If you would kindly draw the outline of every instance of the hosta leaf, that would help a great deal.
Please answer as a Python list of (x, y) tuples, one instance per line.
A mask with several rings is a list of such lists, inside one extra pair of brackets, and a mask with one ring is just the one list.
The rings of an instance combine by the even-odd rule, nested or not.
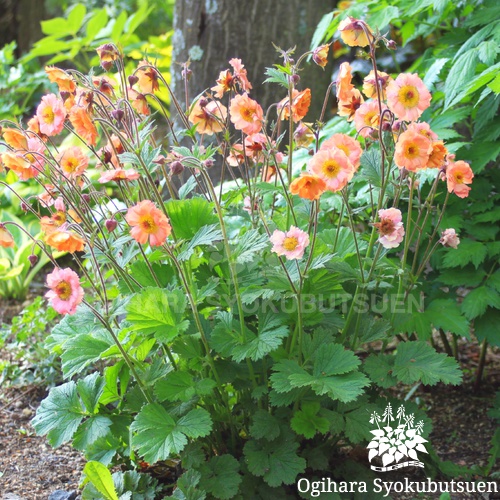
[(154, 333), (157, 339), (163, 342), (170, 342), (178, 335), (186, 330), (189, 324), (187, 320), (182, 320), (186, 306), (186, 299), (184, 293), (179, 290), (170, 291), (158, 288), (149, 287), (134, 295), (126, 307), (127, 313), (127, 321), (131, 323), (130, 331), (140, 331), (146, 334)]
[(239, 473), (239, 462), (231, 455), (226, 454), (214, 457), (207, 463), (203, 464), (199, 471), (201, 472), (200, 487), (212, 495), (216, 498), (223, 500), (234, 498), (238, 492), (239, 486), (243, 478)]
[(48, 396), (43, 400), (32, 423), (38, 435), (47, 435), (48, 441), (52, 446), (57, 447), (70, 440), (80, 424), (83, 418), (83, 408), (77, 394), (76, 384), (72, 381), (51, 389)]
[(462, 373), (455, 359), (443, 354), (437, 353), (432, 346), (423, 341), (418, 341), (414, 342), (405, 342), (398, 345), (393, 371), (393, 374), (397, 379), (406, 384), (412, 384), (419, 381), (426, 385), (434, 385), (438, 382), (442, 382), (454, 385), (459, 384), (462, 378)]
[(279, 486), (282, 484), (293, 484), (296, 480), (298, 474), (304, 472), (306, 465), (306, 461), (297, 455), (298, 443), (294, 441), (293, 436), (287, 433), (286, 435), (282, 435), (273, 441), (260, 441), (252, 440), (247, 442), (244, 447), (244, 453), (245, 461), (250, 472), (256, 476), (262, 477), (267, 484), (273, 487)]

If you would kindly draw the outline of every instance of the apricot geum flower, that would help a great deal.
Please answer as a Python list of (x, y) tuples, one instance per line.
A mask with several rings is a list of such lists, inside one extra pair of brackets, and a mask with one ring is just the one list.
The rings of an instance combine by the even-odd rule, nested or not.
[(327, 65), (328, 61), (328, 56), (330, 45), (331, 44), (327, 44), (316, 47), (313, 51), (312, 56), (312, 58), (313, 62), (323, 68)]
[(58, 251), (63, 251), (73, 253), (83, 251), (85, 246), (85, 241), (81, 236), (70, 229), (68, 223), (64, 223), (60, 226), (58, 226), (58, 222), (51, 218), (43, 216), (40, 221), (42, 229), (45, 233), (45, 238), (44, 236), (45, 243)]
[[(354, 117), (355, 128), (361, 136), (366, 138), (372, 135), (373, 131), (379, 128), (380, 122), (380, 113), (379, 104), (376, 100), (364, 102), (355, 112)], [(382, 102), (382, 111), (388, 108)]]
[(285, 232), (277, 230), (274, 231), (270, 238), (270, 240), (273, 245), (271, 251), (280, 256), (284, 255), (289, 260), (300, 259), (304, 256), (305, 249), (310, 243), (309, 234), (294, 226), (291, 226), (289, 231)]
[(11, 234), (6, 228), (4, 224), (0, 223), (0, 246), (5, 248), (9, 247), (13, 247), (15, 243), (14, 239)]
[(95, 146), (97, 142), (98, 132), (88, 111), (83, 107), (76, 105), (71, 108), (69, 115), (69, 119), (77, 135), (78, 135), (90, 145)]
[(289, 97), (282, 99), (278, 104), (277, 109), (278, 115), (281, 120), (288, 120), (290, 116), (290, 107), (291, 108), (292, 120), (296, 123), (302, 120), (306, 115), (309, 109), (311, 101), (311, 90), (308, 88), (300, 92), (296, 89), (293, 89), (292, 94), (292, 102), (291, 107), (289, 102)]
[(348, 100), (354, 87), (352, 83), (352, 69), (351, 65), (347, 62), (343, 62), (340, 66), (338, 76), (336, 82), (336, 94), (337, 100), (342, 101)]
[(407, 130), (400, 135), (396, 144), (394, 159), (397, 166), (401, 168), (405, 168), (410, 171), (416, 171), (427, 167), (430, 155), (433, 149), (432, 146), (432, 142), (428, 137), (413, 130)]
[(83, 301), (84, 293), (82, 286), (81, 288), (79, 277), (71, 268), (59, 269), (55, 268), (53, 272), (47, 275), (46, 286), (51, 289), (45, 295), (49, 300), (52, 307), (60, 314), (74, 314), (78, 305)]
[(384, 248), (396, 248), (402, 241), (405, 233), (403, 225), (401, 211), (395, 208), (391, 208), (387, 209), (382, 209), (378, 211), (380, 222), (374, 224), (380, 234), (378, 241)]
[(38, 107), (36, 113), (39, 123), (40, 132), (50, 137), (59, 134), (63, 128), (67, 113), (66, 109), (62, 100), (57, 98), (55, 94), (49, 94), (42, 97), (41, 102)]
[(467, 185), (472, 183), (474, 175), (469, 164), (463, 161), (458, 161), (456, 162), (451, 162), (446, 169), (446, 176), (448, 193), (454, 192), (458, 197), (463, 198), (467, 197), (471, 188)]
[(420, 117), (424, 110), (429, 107), (431, 99), (431, 95), (422, 80), (415, 74), (400, 74), (396, 79), (389, 82), (387, 88), (387, 103), (389, 108), (399, 120), (414, 121)]
[(371, 33), (371, 29), (365, 22), (349, 16), (340, 23), (338, 28), (342, 39), (346, 44), (353, 47), (355, 46), (364, 47), (369, 45), (369, 40), (366, 32)]
[(4, 128), (2, 131), (3, 138), (8, 145), (15, 150), (27, 150), (28, 148), (27, 136), (22, 132), (16, 129)]
[(455, 229), (451, 228), (450, 228), (443, 230), (441, 237), (439, 241), (444, 247), (448, 247), (452, 248), (457, 249), (458, 246), (460, 242), (460, 240), (457, 234), (456, 233)]
[(304, 173), (299, 178), (294, 179), (290, 185), (290, 192), (302, 198), (311, 200), (317, 200), (326, 190), (326, 184), (324, 180), (316, 175)]
[(168, 218), (162, 211), (158, 209), (152, 201), (148, 200), (143, 200), (132, 207), (128, 209), (125, 219), (132, 228), (130, 234), (138, 243), (143, 244), (149, 240), (150, 246), (159, 246), (163, 244), (171, 233), (171, 227)]
[(227, 108), (221, 103), (217, 101), (207, 101), (207, 99), (202, 97), (201, 99), (197, 100), (193, 106), (188, 118), (193, 125), (197, 125), (196, 131), (201, 134), (211, 135), (222, 131), (227, 117)]
[(135, 75), (138, 79), (137, 83), (142, 94), (153, 93), (159, 89), (159, 80), (157, 71), (152, 67), (148, 61), (143, 60), (139, 64), (139, 69), (137, 70)]
[(213, 91), (216, 98), (221, 99), (225, 93), (236, 89), (236, 84), (238, 84), (241, 90), (245, 92), (248, 92), (253, 88), (247, 77), (247, 71), (241, 61), (241, 59), (233, 58), (229, 62), (233, 69), (233, 73), (228, 69), (220, 72), (219, 77), (216, 81), (218, 84), (210, 88)]
[(131, 168), (129, 169), (117, 168), (113, 168), (102, 173), (98, 181), (100, 184), (105, 183), (113, 181), (117, 182), (120, 181), (131, 181), (139, 179), (140, 175), (138, 172)]
[(377, 78), (376, 80), (374, 70), (371, 70), (368, 75), (364, 78), (363, 83), (363, 92), (367, 98), (377, 98), (377, 82), (379, 88), (380, 96), (382, 100), (386, 100), (386, 89), (389, 83), (393, 79), (386, 73), (381, 71), (377, 71)]
[(72, 93), (76, 91), (76, 84), (72, 76), (65, 71), (59, 68), (52, 66), (45, 66), (45, 71), (48, 77), (49, 81), (56, 83), (58, 87), (60, 92), (67, 92)]
[(25, 151), (20, 149), (14, 152), (6, 152), (1, 155), (2, 163), (16, 173), (20, 180), (26, 180), (37, 177), (43, 170), (45, 163), (45, 159), (44, 155), (46, 151), (45, 145), (39, 138), (31, 137), (27, 141), (27, 147)]
[(249, 97), (247, 93), (242, 94), (244, 95), (237, 94), (230, 102), (230, 119), (236, 129), (241, 131), (246, 134), (249, 135), (259, 132), (262, 128), (263, 116), (263, 111), (260, 105), (254, 100)]
[(357, 140), (346, 134), (338, 133), (323, 141), (320, 148), (322, 150), (334, 147), (339, 149), (344, 152), (356, 171), (358, 170), (362, 153), (362, 149), (360, 144)]
[(84, 174), (89, 164), (89, 158), (84, 153), (81, 147), (77, 146), (72, 146), (60, 152), (57, 163), (62, 173), (68, 178), (73, 179)]
[(354, 167), (344, 152), (336, 147), (321, 149), (313, 156), (309, 162), (308, 167), (309, 172), (321, 178), (326, 183), (326, 189), (335, 192), (339, 191), (345, 187), (352, 178), (354, 173)]

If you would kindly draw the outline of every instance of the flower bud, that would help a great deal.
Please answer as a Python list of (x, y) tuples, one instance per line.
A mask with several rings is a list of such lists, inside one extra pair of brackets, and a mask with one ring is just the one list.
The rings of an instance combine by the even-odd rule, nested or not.
[(172, 175), (179, 175), (183, 172), (184, 168), (184, 167), (180, 161), (175, 161), (170, 164), (170, 171)]
[(38, 257), (36, 255), (32, 254), (28, 256), (28, 259), (30, 263), (31, 267), (33, 267), (37, 264), (38, 260)]
[(390, 123), (386, 121), (385, 120), (382, 124), (382, 130), (386, 132), (391, 131), (392, 129), (392, 127)]
[(200, 107), (203, 108), (205, 108), (208, 104), (209, 101), (204, 97), (202, 97), (201, 99), (200, 97), (199, 103), (198, 101)]
[(393, 40), (388, 40), (386, 44), (386, 47), (390, 50), (395, 50), (397, 49), (397, 45), (395, 41)]
[(91, 199), (90, 195), (86, 193), (82, 194), (82, 199), (87, 203), (89, 203)]
[(111, 116), (118, 122), (120, 123), (124, 116), (124, 111), (121, 109), (116, 109), (111, 112)]
[(112, 44), (107, 43), (107, 44), (102, 45), (96, 49), (100, 59), (101, 66), (105, 71), (109, 71), (113, 64), (113, 62), (117, 60), (119, 56), (119, 53), (116, 47)]
[(139, 79), (138, 77), (134, 75), (129, 75), (128, 78), (129, 84), (131, 88), (139, 81)]
[(117, 225), (117, 221), (114, 219), (107, 219), (105, 222), (105, 226), (109, 233), (113, 232), (116, 229)]
[(190, 80), (192, 73), (193, 72), (189, 69), (187, 68), (183, 70), (182, 70), (181, 74), (182, 78), (187, 80), (188, 81)]
[(23, 200), (20, 205), (20, 208), (25, 212), (27, 212), (29, 209), (29, 207)]
[(323, 68), (327, 65), (328, 61), (328, 55), (330, 44), (325, 44), (327, 45), (322, 45), (313, 50), (312, 58), (315, 64), (316, 64)]
[(209, 158), (203, 162), (204, 167), (208, 169), (212, 168), (214, 166), (214, 162), (213, 160)]

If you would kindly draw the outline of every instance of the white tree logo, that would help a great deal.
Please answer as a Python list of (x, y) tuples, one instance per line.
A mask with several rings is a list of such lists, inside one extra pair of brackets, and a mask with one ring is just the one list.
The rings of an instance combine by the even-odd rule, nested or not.
[[(370, 462), (377, 456), (381, 457), (383, 467), (371, 465), (371, 469), (376, 471), (383, 472), (410, 466), (424, 467), (424, 464), (418, 460), (417, 451), (427, 453), (423, 443), (428, 441), (421, 436), (424, 424), (422, 420), (415, 424), (415, 418), (413, 414), (406, 415), (403, 405), (399, 407), (394, 419), (392, 405), (389, 402), (381, 418), (377, 412), (373, 412), (370, 418), (369, 423), (377, 425), (377, 429), (370, 431), (374, 436), (368, 445), (369, 454), (368, 457)], [(407, 460), (402, 462), (403, 458)]]

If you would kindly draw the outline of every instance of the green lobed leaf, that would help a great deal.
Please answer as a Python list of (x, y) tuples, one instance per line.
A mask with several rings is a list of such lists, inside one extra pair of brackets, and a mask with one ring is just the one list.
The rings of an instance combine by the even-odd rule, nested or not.
[(313, 438), (317, 432), (324, 434), (328, 432), (330, 427), (330, 423), (328, 419), (317, 414), (320, 412), (321, 406), (319, 402), (304, 402), (301, 406), (301, 410), (295, 412), (291, 422), (291, 428), (298, 434), (300, 434), (309, 439)]
[(467, 294), (462, 303), (462, 309), (466, 317), (470, 319), (473, 319), (483, 315), (488, 307), (489, 306), (500, 310), (500, 294), (495, 290), (487, 286), (481, 286), (474, 289)]
[(462, 378), (462, 373), (455, 359), (443, 354), (437, 353), (432, 346), (423, 341), (412, 341), (399, 344), (395, 358), (393, 374), (397, 379), (406, 384), (412, 384), (419, 381), (426, 385), (434, 385), (439, 382), (455, 385), (459, 384)]
[(287, 433), (270, 442), (264, 441), (251, 440), (246, 443), (243, 450), (246, 464), (250, 472), (256, 476), (262, 477), (269, 486), (276, 487), (282, 484), (292, 484), (296, 481), (297, 475), (304, 472), (306, 465), (306, 461), (297, 455), (297, 451), (299, 444), (295, 442), (291, 434)]
[(454, 63), (447, 77), (444, 90), (445, 94), (445, 109), (450, 107), (454, 102), (456, 96), (461, 92), (463, 88), (467, 86), (472, 79), (474, 75), (478, 56), (477, 49), (473, 48), (462, 54)]
[(254, 413), (251, 426), (250, 427), (250, 435), (256, 439), (266, 439), (271, 441), (278, 437), (280, 433), (279, 420), (268, 411), (259, 409)]
[(256, 253), (260, 253), (264, 250), (270, 247), (269, 237), (265, 234), (260, 234), (257, 229), (251, 229), (238, 238), (238, 243), (233, 251), (233, 256), (237, 262), (241, 264), (252, 261)]
[(109, 418), (102, 415), (93, 415), (82, 424), (79, 427), (73, 437), (72, 446), (76, 449), (83, 451), (85, 451), (100, 438), (105, 437), (109, 432), (112, 422)]
[(359, 358), (351, 351), (346, 350), (341, 344), (328, 344), (322, 347), (316, 352), (313, 373), (315, 377), (318, 377), (328, 375), (338, 375), (347, 373), (353, 371), (359, 366), (360, 362)]
[(220, 241), (222, 238), (222, 233), (220, 229), (218, 229), (217, 225), (213, 224), (214, 225), (206, 226), (202, 227), (194, 236), (190, 241), (186, 243), (181, 247), (181, 251), (178, 256), (178, 259), (182, 261), (187, 260), (192, 256), (196, 247), (202, 245), (213, 245), (216, 241)]
[(453, 334), (470, 338), (469, 329), (469, 323), (466, 317), (463, 316), (461, 312), (458, 304), (455, 300), (449, 299), (435, 299), (426, 308), (424, 313), (423, 313), (427, 320), (436, 328), (440, 328), (445, 331), (453, 333)]
[(383, 388), (387, 388), (395, 386), (397, 383), (397, 379), (392, 374), (395, 359), (393, 355), (383, 354), (371, 354), (365, 361), (363, 366), (364, 370), (375, 384)]
[(89, 375), (82, 379), (78, 380), (77, 385), (78, 393), (88, 413), (95, 413), (99, 402), (99, 400), (103, 393), (106, 381), (98, 372)]
[(486, 257), (487, 253), (487, 248), (483, 243), (466, 238), (462, 239), (458, 248), (446, 253), (443, 259), (443, 267), (447, 268), (454, 267), (463, 267), (471, 262), (475, 266), (476, 270)]
[(500, 310), (491, 308), (488, 308), (482, 316), (475, 319), (474, 322), (474, 333), (480, 343), (485, 340), (492, 346), (500, 346), (500, 335), (498, 327), (500, 323)]
[(240, 466), (238, 461), (231, 455), (227, 454), (223, 454), (212, 458), (200, 467), (201, 478), (199, 483), (201, 488), (216, 498), (223, 500), (234, 498), (237, 494), (242, 477), (239, 473)]
[(126, 320), (131, 324), (130, 331), (140, 331), (146, 334), (154, 333), (158, 340), (165, 343), (170, 342), (175, 339), (178, 335), (186, 330), (190, 323), (186, 320), (182, 320), (186, 306), (186, 299), (184, 293), (179, 290), (174, 290), (170, 291), (158, 288), (148, 287), (135, 294), (126, 306), (127, 314)]
[(46, 435), (49, 442), (52, 446), (57, 447), (70, 440), (80, 424), (83, 418), (83, 408), (77, 394), (77, 388), (75, 383), (72, 381), (51, 389), (48, 396), (41, 403), (32, 422), (33, 427), (39, 435)]
[(210, 226), (216, 223), (218, 219), (214, 212), (214, 208), (213, 204), (208, 202), (205, 198), (195, 197), (194, 198), (181, 200), (171, 200), (165, 204), (168, 215), (175, 234), (178, 239), (190, 240), (205, 226)]

